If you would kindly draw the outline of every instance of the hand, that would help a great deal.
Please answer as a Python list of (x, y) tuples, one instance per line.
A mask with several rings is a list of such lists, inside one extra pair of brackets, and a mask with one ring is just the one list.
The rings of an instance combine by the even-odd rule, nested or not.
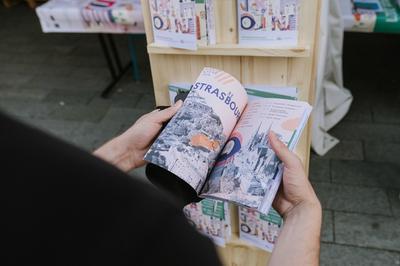
[(321, 205), (305, 173), (301, 160), (293, 153), (278, 139), (274, 133), (270, 133), (269, 137), (272, 148), (283, 163), (284, 167), (283, 174), (283, 180), (274, 201), (273, 206), (284, 218), (284, 224), (276, 243), (268, 265), (273, 266), (277, 265), (281, 266), (290, 265), (306, 265), (315, 266), (319, 265), (320, 238), (322, 215)]
[(273, 206), (284, 218), (288, 217), (291, 213), (295, 212), (300, 209), (321, 212), (321, 207), (318, 199), (306, 175), (301, 161), (298, 156), (297, 156), (288, 149), (286, 145), (279, 140), (275, 134), (271, 132), (269, 135), (269, 139), (272, 147), (276, 154), (283, 163), (284, 167), (283, 174), (283, 180), (274, 201)]
[(125, 172), (135, 168), (145, 165), (144, 156), (150, 147), (154, 139), (160, 131), (162, 124), (172, 118), (182, 105), (182, 101), (180, 100), (172, 106), (163, 110), (154, 110), (154, 111), (144, 115), (137, 120), (129, 129), (119, 136), (101, 147), (93, 153), (114, 165), (115, 165)]

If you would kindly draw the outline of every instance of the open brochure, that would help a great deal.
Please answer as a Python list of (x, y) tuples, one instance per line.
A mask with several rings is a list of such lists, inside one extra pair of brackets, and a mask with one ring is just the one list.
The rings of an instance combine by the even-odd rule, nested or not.
[(193, 85), (182, 107), (163, 130), (145, 155), (145, 160), (166, 170), (187, 183), (201, 197), (230, 201), (243, 206), (258, 210), (263, 213), (267, 213), (271, 205), (281, 181), (282, 171), (282, 165), (269, 145), (268, 136), (269, 131), (273, 131), (290, 149), (294, 148), (308, 119), (312, 107), (306, 102), (282, 99), (261, 98), (256, 100), (248, 101), (248, 97), (245, 89), (236, 79), (229, 74), (213, 68), (205, 68)]
[(209, 199), (205, 199), (198, 203), (192, 203), (186, 206), (183, 211), (189, 222), (192, 225), (201, 233), (212, 239), (214, 243), (220, 246), (225, 246), (225, 242), (229, 240), (231, 236), (230, 216), (229, 211), (229, 206), (227, 202), (216, 200)]
[(273, 249), (280, 232), (283, 224), (283, 220), (279, 214), (272, 208), (270, 209), (269, 214), (265, 215), (249, 208), (239, 207), (239, 217), (240, 239), (248, 242), (258, 247), (267, 251), (272, 252)]

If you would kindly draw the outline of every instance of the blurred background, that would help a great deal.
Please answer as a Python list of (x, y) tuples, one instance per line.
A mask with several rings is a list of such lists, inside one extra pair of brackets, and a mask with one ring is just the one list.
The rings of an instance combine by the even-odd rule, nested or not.
[[(329, 133), (341, 141), (323, 156), (311, 154), (310, 178), (323, 206), (323, 221), (321, 257), (321, 265), (400, 265), (400, 76), (399, 59), (400, 35), (394, 33), (375, 33), (345, 32), (343, 46), (343, 65), (344, 87), (350, 90), (354, 98), (348, 113)], [(36, 12), (24, 1), (5, 1), (0, 6), (0, 109), (28, 123), (89, 151), (127, 129), (138, 117), (154, 109), (155, 105), (149, 61), (146, 50), (145, 36), (141, 33), (130, 40), (127, 35), (113, 35), (114, 41), (123, 65), (132, 61), (132, 44), (139, 73), (139, 81), (132, 68), (127, 69), (113, 87), (111, 96), (104, 99), (101, 95), (110, 82), (110, 75), (106, 58), (103, 53), (99, 37), (95, 34), (71, 33), (43, 33)], [(144, 169), (136, 169), (133, 174), (144, 177)]]

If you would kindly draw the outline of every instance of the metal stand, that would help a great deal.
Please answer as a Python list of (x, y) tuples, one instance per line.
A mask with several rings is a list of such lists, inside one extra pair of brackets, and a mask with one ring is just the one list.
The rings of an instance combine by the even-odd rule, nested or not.
[(98, 34), (103, 53), (105, 57), (111, 76), (112, 80), (103, 91), (101, 95), (103, 98), (107, 98), (112, 91), (114, 87), (120, 80), (125, 73), (131, 65), (130, 61), (126, 66), (122, 66), (121, 62), (115, 43), (111, 34)]

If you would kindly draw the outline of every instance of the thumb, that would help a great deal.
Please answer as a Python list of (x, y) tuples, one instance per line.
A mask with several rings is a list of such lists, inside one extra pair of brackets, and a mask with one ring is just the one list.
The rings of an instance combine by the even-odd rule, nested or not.
[(181, 107), (183, 103), (182, 100), (179, 100), (173, 105), (163, 110), (161, 110), (152, 114), (151, 117), (154, 122), (161, 123), (166, 121), (172, 118), (177, 112)]
[(290, 151), (284, 143), (278, 139), (275, 133), (271, 131), (269, 134), (269, 138), (271, 146), (275, 153), (282, 162), (284, 163), (285, 167), (291, 169), (296, 168), (301, 164), (300, 160), (294, 153)]

